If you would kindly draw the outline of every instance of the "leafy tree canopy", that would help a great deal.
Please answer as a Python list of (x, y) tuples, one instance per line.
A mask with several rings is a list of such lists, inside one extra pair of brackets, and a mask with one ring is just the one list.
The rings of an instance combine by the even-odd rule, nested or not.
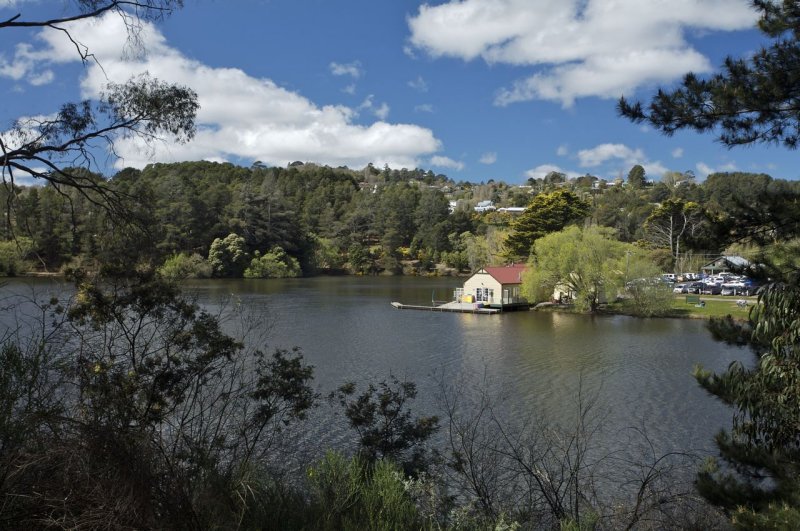
[(596, 310), (600, 302), (615, 295), (623, 280), (625, 250), (629, 247), (616, 240), (611, 229), (599, 227), (582, 228), (573, 226), (537, 240), (528, 273), (523, 278), (523, 291), (530, 300), (547, 300), (557, 286), (563, 286), (566, 290), (575, 294), (577, 307), (591, 311)]
[(527, 258), (531, 251), (531, 247), (536, 240), (550, 233), (559, 231), (570, 224), (585, 219), (590, 211), (590, 205), (575, 194), (568, 190), (561, 189), (550, 193), (537, 195), (528, 206), (526, 210), (512, 225), (512, 232), (505, 241), (506, 251), (510, 256)]

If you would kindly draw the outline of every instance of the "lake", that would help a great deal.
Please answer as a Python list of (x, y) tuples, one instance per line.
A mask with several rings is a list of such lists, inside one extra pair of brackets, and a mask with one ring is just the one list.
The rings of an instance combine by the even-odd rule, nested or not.
[[(451, 381), (462, 376), (485, 380), (509, 397), (508, 408), (524, 417), (532, 413), (557, 420), (574, 414), (574, 401), (579, 386), (596, 398), (599, 407), (607, 416), (608, 448), (620, 443), (612, 438), (631, 426), (642, 427), (660, 451), (687, 450), (713, 453), (713, 435), (731, 423), (731, 410), (701, 390), (690, 373), (697, 363), (714, 370), (722, 370), (735, 360), (750, 360), (749, 351), (714, 342), (703, 321), (675, 319), (640, 319), (623, 316), (594, 316), (538, 312), (518, 312), (495, 315), (458, 314), (394, 309), (389, 303), (430, 304), (430, 300), (448, 300), (463, 280), (452, 278), (376, 277), (320, 277), (307, 279), (191, 281), (185, 287), (211, 310), (232, 299), (257, 314), (259, 327), (267, 332), (267, 348), (301, 348), (307, 361), (315, 366), (315, 386), (325, 394), (346, 381), (377, 382), (391, 374), (417, 382), (419, 395), (412, 408), (426, 414), (438, 413), (435, 397), (440, 379)], [(314, 422), (308, 437), (333, 445), (347, 436), (341, 422)], [(3, 294), (30, 293), (29, 282), (13, 280), (2, 288)], [(58, 289), (53, 282), (38, 280), (32, 282), (38, 292)]]
[[(394, 309), (389, 303), (430, 304), (430, 300), (448, 300), (464, 280), (450, 278), (375, 277), (321, 277), (308, 279), (193, 282), (188, 286), (204, 304), (216, 304), (232, 295), (246, 306), (263, 311), (272, 325), (269, 346), (287, 348), (298, 346), (315, 369), (317, 385), (324, 393), (351, 379), (357, 382), (378, 381), (391, 375), (416, 381), (420, 392), (415, 407), (427, 413), (436, 410), (435, 399), (440, 377), (451, 380), (463, 375), (487, 380), (510, 396), (510, 406), (523, 414), (532, 412), (559, 419), (574, 413), (574, 401), (579, 385), (596, 396), (614, 434), (632, 426), (643, 427), (660, 451), (684, 450), (713, 451), (713, 435), (731, 422), (731, 410), (703, 391), (691, 375), (695, 363), (714, 370), (724, 370), (733, 360), (750, 360), (749, 351), (713, 341), (704, 321), (684, 319), (641, 319), (624, 316), (592, 316), (530, 311), (490, 315), (446, 313)], [(335, 437), (330, 432), (319, 436)]]

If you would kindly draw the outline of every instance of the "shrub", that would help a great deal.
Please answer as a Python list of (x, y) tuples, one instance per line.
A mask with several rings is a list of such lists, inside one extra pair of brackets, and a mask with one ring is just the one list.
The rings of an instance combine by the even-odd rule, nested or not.
[(248, 258), (248, 254), (245, 249), (245, 239), (235, 233), (231, 233), (223, 239), (217, 238), (212, 242), (209, 252), (209, 256), (208, 260), (211, 265), (214, 276), (223, 277), (230, 277), (237, 278), (242, 276), (242, 273), (246, 266)]
[(211, 276), (212, 272), (212, 267), (210, 263), (198, 254), (195, 253), (190, 255), (186, 254), (175, 254), (168, 258), (163, 265), (159, 269), (159, 273), (165, 278), (173, 280), (181, 280), (189, 278), (207, 278)]
[(24, 267), (24, 258), (31, 246), (31, 240), (27, 238), (19, 238), (13, 241), (4, 241), (0, 242), (0, 276), (15, 276), (23, 271)]
[(342, 530), (425, 529), (423, 521), (412, 498), (406, 491), (404, 480), (399, 468), (389, 461), (378, 461), (371, 465), (359, 457), (348, 459), (338, 453), (328, 452), (322, 460), (307, 471), (313, 499), (313, 529)]
[(301, 276), (301, 269), (299, 263), (296, 258), (289, 256), (281, 247), (274, 247), (272, 250), (261, 256), (257, 251), (255, 256), (251, 261), (249, 266), (244, 272), (244, 278), (293, 278)]

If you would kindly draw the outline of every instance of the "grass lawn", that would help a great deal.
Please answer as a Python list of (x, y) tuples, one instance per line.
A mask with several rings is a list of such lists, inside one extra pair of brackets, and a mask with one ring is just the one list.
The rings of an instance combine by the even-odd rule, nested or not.
[[(665, 317), (699, 318), (724, 317), (729, 315), (735, 319), (748, 319), (750, 308), (757, 303), (757, 297), (742, 297), (734, 296), (730, 297), (699, 295), (700, 300), (706, 304), (701, 307), (694, 303), (686, 303), (686, 294), (674, 295), (670, 312)], [(626, 314), (625, 308), (618, 302), (607, 305), (606, 312)], [(742, 299), (746, 300), (748, 304), (744, 307), (739, 307), (736, 302)]]
[[(699, 307), (693, 303), (686, 303), (686, 295), (676, 295), (673, 301), (672, 308), (672, 315), (680, 317), (696, 317), (700, 318), (721, 317), (729, 315), (736, 319), (747, 319), (749, 315), (749, 310), (757, 301), (757, 297), (736, 297), (708, 296), (700, 295), (700, 300), (705, 302), (705, 306)], [(741, 299), (747, 300), (748, 304), (746, 307), (740, 307), (735, 303)]]

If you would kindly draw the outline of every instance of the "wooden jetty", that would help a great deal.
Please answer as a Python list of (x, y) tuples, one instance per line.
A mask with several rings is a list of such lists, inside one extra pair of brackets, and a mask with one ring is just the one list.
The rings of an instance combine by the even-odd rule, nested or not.
[(442, 312), (467, 313), (491, 315), (501, 313), (500, 309), (495, 308), (479, 307), (475, 304), (463, 303), (448, 303), (436, 306), (412, 305), (403, 304), (398, 302), (392, 302), (391, 305), (397, 309), (406, 310), (406, 309), (427, 311)]

